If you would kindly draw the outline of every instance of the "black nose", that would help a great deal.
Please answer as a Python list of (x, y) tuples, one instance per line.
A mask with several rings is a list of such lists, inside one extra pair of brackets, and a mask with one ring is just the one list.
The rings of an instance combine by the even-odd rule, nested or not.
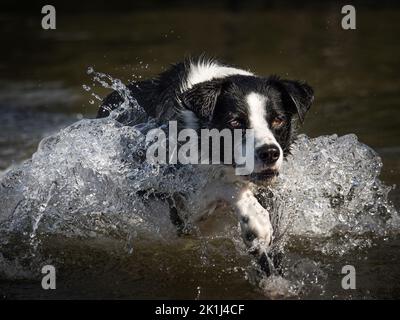
[(279, 159), (280, 155), (280, 151), (278, 147), (275, 145), (267, 144), (258, 148), (256, 152), (259, 159), (264, 162), (264, 163), (269, 165), (274, 163)]

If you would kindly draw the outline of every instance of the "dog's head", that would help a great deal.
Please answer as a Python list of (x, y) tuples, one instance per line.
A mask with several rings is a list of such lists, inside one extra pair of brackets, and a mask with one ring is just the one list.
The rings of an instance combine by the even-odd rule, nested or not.
[[(304, 82), (288, 80), (282, 80), (276, 77), (264, 78), (252, 76), (232, 76), (222, 79), (216, 79), (198, 84), (182, 94), (181, 101), (189, 114), (186, 118), (186, 126), (193, 127), (194, 121), (200, 128), (215, 128), (219, 130), (228, 129), (254, 129), (254, 172), (246, 177), (258, 184), (269, 180), (278, 174), (284, 157), (288, 154), (292, 140), (292, 122), (293, 116), (298, 116), (300, 123), (304, 121), (305, 116), (311, 105), (314, 97), (312, 88)], [(238, 146), (232, 146), (233, 149)]]

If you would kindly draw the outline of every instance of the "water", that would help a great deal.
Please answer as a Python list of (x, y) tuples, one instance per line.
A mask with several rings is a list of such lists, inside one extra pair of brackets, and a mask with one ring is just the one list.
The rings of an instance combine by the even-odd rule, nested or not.
[[(400, 294), (398, 215), (400, 192), (392, 186), (399, 183), (400, 165), (398, 95), (400, 84), (398, 76), (400, 47), (397, 40), (399, 12), (397, 8), (359, 9), (357, 32), (344, 32), (339, 28), (340, 10), (332, 6), (316, 10), (268, 9), (238, 11), (173, 8), (162, 12), (156, 8), (103, 14), (90, 10), (74, 15), (58, 10), (59, 26), (53, 33), (36, 28), (37, 18), (14, 12), (1, 14), (2, 34), (11, 50), (1, 50), (0, 103), (0, 167), (2, 171), (0, 198), (0, 295), (11, 298), (250, 298), (398, 298)], [(259, 278), (256, 266), (241, 245), (236, 218), (227, 210), (221, 210), (196, 226), (188, 236), (178, 237), (169, 221), (164, 203), (138, 197), (134, 190), (156, 186), (163, 191), (188, 190), (195, 199), (207, 176), (191, 179), (191, 168), (179, 175), (171, 174), (168, 168), (143, 167), (136, 151), (142, 148), (141, 134), (152, 127), (153, 123), (131, 127), (120, 126), (112, 119), (90, 120), (99, 105), (98, 98), (110, 91), (86, 73), (88, 65), (105, 73), (107, 84), (123, 91), (120, 82), (109, 82), (108, 73), (125, 81), (152, 76), (187, 53), (205, 52), (261, 74), (276, 73), (284, 77), (306, 79), (315, 89), (316, 101), (309, 115), (299, 137), (276, 185), (266, 192), (265, 202), (274, 213), (274, 223), (278, 238), (274, 246), (282, 255), (282, 272), (269, 278)], [(57, 267), (57, 290), (49, 292), (40, 288), (40, 267), (49, 262)], [(357, 269), (357, 291), (341, 289), (341, 268), (348, 263)], [(144, 121), (139, 107), (131, 122)]]

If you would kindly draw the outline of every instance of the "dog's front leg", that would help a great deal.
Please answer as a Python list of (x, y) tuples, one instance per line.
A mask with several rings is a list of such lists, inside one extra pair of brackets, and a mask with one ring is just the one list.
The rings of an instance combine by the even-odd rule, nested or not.
[[(215, 204), (215, 201), (222, 200), (231, 205), (239, 219), (243, 241), (249, 248), (251, 253), (258, 259), (261, 269), (269, 276), (274, 265), (271, 260), (268, 250), (272, 240), (273, 234), (273, 229), (270, 220), (269, 212), (261, 205), (249, 188), (238, 185), (230, 184), (220, 184), (216, 183), (207, 186), (204, 191), (202, 199), (202, 206), (208, 209), (210, 204)], [(209, 212), (209, 210), (200, 210), (200, 212)]]
[(261, 268), (267, 276), (271, 275), (274, 265), (269, 256), (268, 249), (271, 244), (273, 236), (273, 229), (270, 220), (269, 212), (264, 208), (261, 205), (251, 191), (247, 189), (247, 190), (240, 192), (234, 207), (236, 212), (239, 217), (242, 235), (242, 237), (245, 243), (249, 248), (251, 253), (257, 258)]
[(244, 241), (248, 247), (256, 252), (265, 252), (271, 243), (272, 239), (273, 229), (270, 221), (269, 212), (261, 206), (261, 205), (250, 190), (245, 190), (239, 194), (234, 206), (235, 210), (239, 217), (242, 234)]

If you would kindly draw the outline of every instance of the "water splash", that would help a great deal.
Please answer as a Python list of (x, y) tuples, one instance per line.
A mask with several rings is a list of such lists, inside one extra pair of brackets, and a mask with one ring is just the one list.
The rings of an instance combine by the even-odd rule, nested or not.
[(388, 195), (392, 187), (387, 186), (379, 180), (382, 164), (381, 158), (374, 150), (359, 142), (354, 134), (350, 134), (340, 137), (336, 135), (326, 136), (311, 139), (304, 135), (298, 136), (276, 185), (268, 190), (269, 202), (273, 207), (275, 222), (280, 233), (285, 233), (292, 236), (321, 237), (330, 237), (340, 234), (350, 234), (354, 236), (360, 236), (364, 234), (372, 234), (382, 236), (399, 231), (399, 217), (395, 209), (388, 201)]

